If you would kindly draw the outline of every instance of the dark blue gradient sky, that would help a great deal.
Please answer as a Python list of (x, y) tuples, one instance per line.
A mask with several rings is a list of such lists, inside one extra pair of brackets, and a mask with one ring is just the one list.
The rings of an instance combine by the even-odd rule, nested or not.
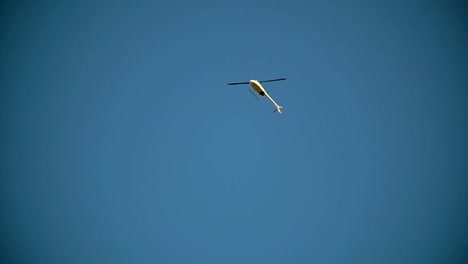
[[(468, 139), (468, 51), (466, 6), (452, 1), (250, 1), (153, 1), (152, 5), (131, 1), (125, 4), (99, 1), (36, 1), (30, 5), (17, 2), (3, 3), (0, 16), (1, 34), (0, 108), (1, 128), (1, 211), (2, 263), (208, 263), (466, 263), (468, 208)], [(249, 94), (247, 86), (226, 86), (228, 82), (287, 77), (287, 82), (270, 83), (265, 87), (283, 108), (283, 115), (273, 114), (273, 105), (263, 97), (259, 102)]]

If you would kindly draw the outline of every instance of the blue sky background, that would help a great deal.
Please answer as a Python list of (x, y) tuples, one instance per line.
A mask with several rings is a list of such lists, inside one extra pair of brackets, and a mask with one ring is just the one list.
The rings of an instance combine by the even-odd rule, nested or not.
[[(1, 223), (2, 263), (394, 263), (466, 263), (468, 208), (467, 152), (468, 36), (466, 29), (466, 5), (450, 1), (166, 1), (115, 3), (100, 1), (58, 3), (49, 1), (2, 3), (0, 19), (1, 28), (0, 113), (1, 123)], [(256, 101), (243, 86), (226, 86), (228, 82), (287, 77), (288, 81), (265, 84), (274, 99), (283, 107), (283, 115), (273, 114), (274, 107), (266, 98)]]

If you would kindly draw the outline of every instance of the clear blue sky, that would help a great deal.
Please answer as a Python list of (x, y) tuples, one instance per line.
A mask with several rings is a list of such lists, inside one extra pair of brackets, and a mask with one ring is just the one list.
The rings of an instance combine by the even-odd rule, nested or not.
[[(187, 263), (463, 263), (467, 260), (468, 120), (467, 116), (468, 84), (468, 35), (466, 29), (466, 5), (446, 1), (155, 1), (151, 4), (131, 1), (125, 4), (100, 1), (55, 2), (37, 1), (29, 5), (17, 2), (3, 3), (0, 16), (1, 34), (0, 102), (1, 138), (0, 184), (2, 263)], [(228, 82), (287, 77), (288, 81), (265, 84), (274, 99), (283, 107), (283, 115), (273, 113), (274, 107), (266, 98), (256, 101), (243, 86), (226, 86)]]

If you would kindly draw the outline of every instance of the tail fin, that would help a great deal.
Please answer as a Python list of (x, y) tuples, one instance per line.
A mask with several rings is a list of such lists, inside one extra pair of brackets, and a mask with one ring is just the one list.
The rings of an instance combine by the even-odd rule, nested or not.
[(274, 113), (277, 112), (281, 114), (282, 113), (281, 110), (282, 106), (277, 106), (277, 108), (273, 111)]

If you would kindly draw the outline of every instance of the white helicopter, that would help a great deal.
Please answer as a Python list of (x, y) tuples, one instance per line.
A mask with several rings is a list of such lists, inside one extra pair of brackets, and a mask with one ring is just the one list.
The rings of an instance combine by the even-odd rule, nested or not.
[[(265, 80), (261, 81), (255, 80), (251, 80), (248, 82), (244, 82), (228, 83), (228, 85), (233, 85), (250, 84), (251, 87), (261, 96), (265, 96), (274, 104), (276, 108), (273, 112), (277, 112), (281, 114), (282, 112), (281, 113), (282, 106), (278, 105), (271, 97), (268, 93), (268, 92), (261, 84), (261, 83), (279, 81), (287, 80), (287, 78), (280, 78), (278, 79)], [(249, 89), (249, 90), (259, 101), (259, 98)]]

